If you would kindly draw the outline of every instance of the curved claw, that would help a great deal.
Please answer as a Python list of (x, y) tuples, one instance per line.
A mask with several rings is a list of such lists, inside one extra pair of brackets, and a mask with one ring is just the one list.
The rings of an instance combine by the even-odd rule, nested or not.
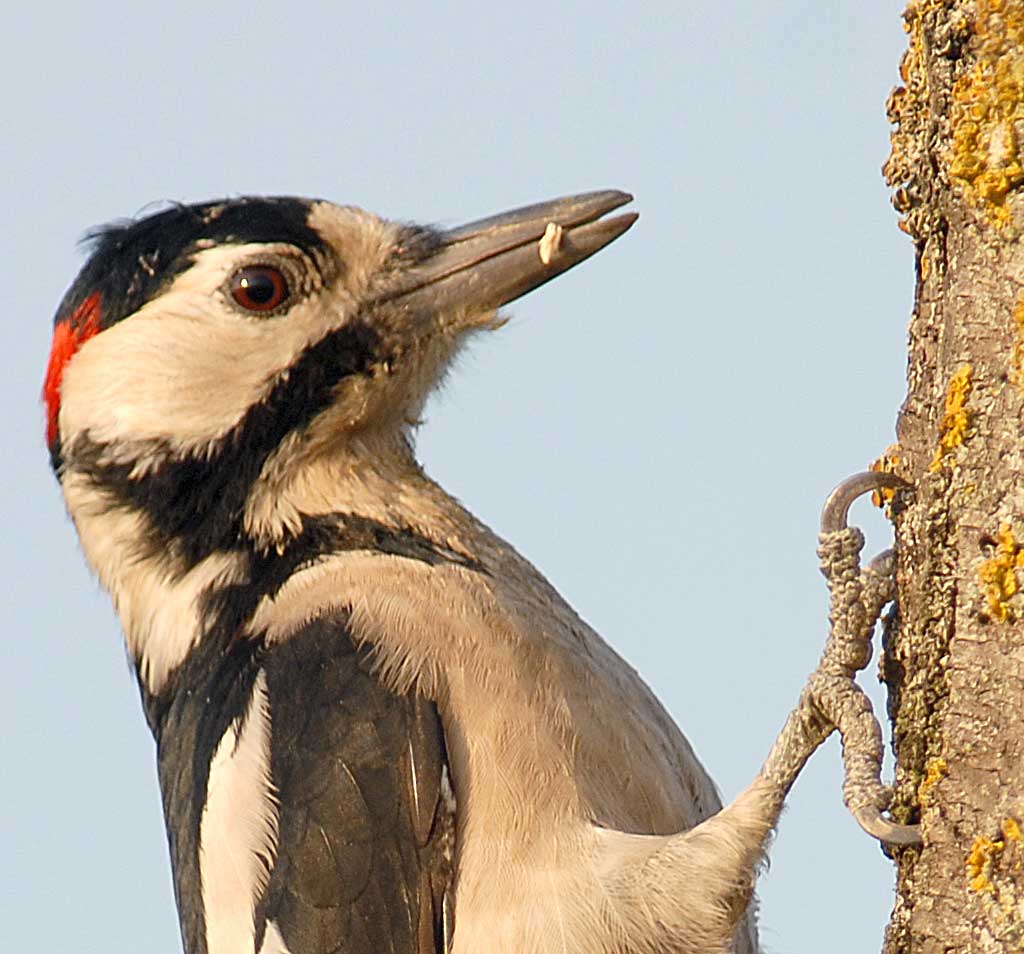
[(852, 812), (857, 822), (865, 832), (879, 840), (888, 844), (903, 845), (917, 845), (923, 843), (919, 825), (903, 825), (889, 821), (878, 809), (870, 806)]
[(850, 507), (856, 499), (865, 494), (876, 490), (889, 489), (897, 490), (911, 488), (911, 484), (894, 474), (875, 471), (868, 471), (851, 476), (839, 484), (831, 493), (827, 499), (822, 512), (821, 531), (827, 533), (847, 529), (847, 520)]

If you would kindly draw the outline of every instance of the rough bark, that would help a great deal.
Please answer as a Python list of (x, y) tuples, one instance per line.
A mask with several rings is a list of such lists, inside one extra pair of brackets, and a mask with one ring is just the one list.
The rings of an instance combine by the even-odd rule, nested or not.
[(902, 87), (893, 92), (888, 109), (895, 128), (886, 172), (903, 228), (915, 242), (917, 254), (916, 304), (910, 327), (908, 393), (898, 421), (899, 444), (888, 452), (886, 464), (915, 484), (915, 494), (896, 515), (900, 574), (899, 615), (889, 628), (883, 674), (888, 685), (898, 763), (894, 814), (902, 821), (921, 820), (924, 845), (898, 852), (898, 895), (886, 942), (886, 954), (1024, 951), (1024, 492), (1024, 71), (1024, 0), (916, 0), (904, 13), (910, 44), (901, 64)]

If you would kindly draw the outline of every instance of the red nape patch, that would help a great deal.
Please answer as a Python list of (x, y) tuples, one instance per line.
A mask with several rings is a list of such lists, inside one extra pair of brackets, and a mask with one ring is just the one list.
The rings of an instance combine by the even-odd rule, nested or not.
[(52, 447), (57, 437), (61, 397), (61, 387), (65, 367), (80, 347), (100, 330), (101, 304), (100, 292), (96, 292), (89, 296), (68, 319), (61, 321), (55, 328), (51, 351), (43, 388), (43, 398), (47, 408), (47, 444)]

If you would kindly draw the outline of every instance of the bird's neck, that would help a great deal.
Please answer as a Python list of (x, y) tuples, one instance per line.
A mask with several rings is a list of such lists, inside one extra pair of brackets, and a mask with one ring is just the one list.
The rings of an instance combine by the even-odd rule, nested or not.
[(367, 520), (395, 530), (410, 530), (426, 539), (470, 554), (482, 527), (460, 504), (422, 471), (404, 433), (358, 439), (318, 454), (284, 460), (280, 466), (269, 465), (247, 503), (244, 520), (246, 533), (258, 547), (273, 548), (295, 535), (309, 519), (334, 515)]
[[(211, 626), (210, 595), (226, 591), (244, 592), (251, 604), (233, 610), (244, 617), (296, 560), (314, 561), (336, 550), (372, 549), (379, 539), (394, 539), (397, 533), (415, 539), (417, 547), (434, 547), (458, 560), (472, 561), (488, 531), (421, 471), (403, 434), (384, 439), (354, 441), (340, 447), (270, 460), (229, 523), (236, 529), (224, 534), (225, 516), (217, 507), (207, 507), (221, 528), (215, 533), (201, 524), (189, 526), (193, 541), (216, 541), (202, 547), (166, 533), (167, 514), (146, 507), (151, 498), (162, 508), (166, 495), (144, 493), (134, 484), (130, 494), (119, 484), (103, 484), (103, 473), (68, 470), (63, 479), (65, 495), (88, 560), (113, 599), (143, 687), (151, 694), (161, 692), (171, 675), (208, 635)], [(351, 529), (346, 539), (338, 540), (337, 526)], [(202, 486), (185, 489), (198, 496), (205, 492)], [(191, 513), (206, 512), (183, 501)], [(178, 480), (172, 486), (184, 495)], [(151, 479), (162, 480), (157, 470)]]

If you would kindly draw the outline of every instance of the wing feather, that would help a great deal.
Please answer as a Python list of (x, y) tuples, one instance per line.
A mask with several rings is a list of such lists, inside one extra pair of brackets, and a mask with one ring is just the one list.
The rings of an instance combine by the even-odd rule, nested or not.
[(280, 802), (280, 838), (264, 906), (266, 919), (274, 921), (291, 954), (437, 954), (445, 932), (430, 885), (450, 886), (454, 821), (441, 796), (446, 760), (441, 724), (434, 704), (415, 696), (394, 694), (377, 681), (367, 655), (355, 646), (341, 617), (313, 621), (285, 642), (269, 649), (264, 660), (272, 721), (272, 774)]

